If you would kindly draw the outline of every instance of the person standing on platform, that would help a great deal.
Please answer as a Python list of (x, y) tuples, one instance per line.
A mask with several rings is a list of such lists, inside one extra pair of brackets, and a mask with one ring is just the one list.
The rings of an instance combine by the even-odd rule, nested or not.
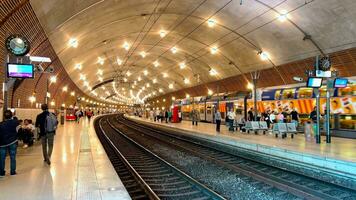
[(12, 113), (9, 109), (4, 112), (4, 121), (0, 123), (0, 177), (6, 176), (5, 175), (5, 163), (7, 152), (10, 156), (10, 175), (16, 175), (16, 155), (18, 142), (17, 135), (17, 129), (16, 129), (19, 125), (18, 120), (12, 119)]
[(164, 115), (166, 123), (168, 123), (168, 118), (169, 120), (168, 116), (169, 118), (168, 114), (168, 110), (165, 110), (165, 114)]
[(178, 114), (179, 122), (183, 121), (182, 120), (182, 113), (179, 109)]
[(193, 126), (195, 122), (196, 127), (198, 125), (199, 115), (198, 111), (195, 109), (193, 109), (191, 113), (192, 119), (192, 124)]
[(150, 110), (149, 115), (149, 117), (151, 121), (154, 120), (154, 111), (152, 110)]
[(294, 123), (296, 128), (297, 128), (299, 120), (299, 114), (294, 107), (290, 114), (291, 116), (291, 122)]
[(250, 108), (249, 112), (248, 110), (248, 121), (254, 121), (254, 119), (253, 108)]
[(75, 114), (77, 123), (79, 123), (80, 122), (81, 112), (80, 110), (77, 110)]
[(41, 108), (43, 112), (36, 116), (36, 124), (35, 122), (36, 127), (39, 127), (40, 131), (40, 135), (42, 142), (42, 148), (44, 160), (49, 166), (51, 163), (50, 158), (51, 160), (51, 155), (53, 150), (53, 146), (55, 133), (58, 123), (57, 117), (56, 117), (54, 113), (49, 112), (47, 104), (43, 104), (42, 103)]
[(172, 111), (170, 110), (168, 110), (168, 121), (171, 122), (172, 118)]
[(93, 110), (92, 112), (89, 108), (89, 111), (87, 113), (87, 117), (89, 121), (90, 121), (90, 120), (93, 115)]
[(157, 108), (156, 113), (156, 118), (157, 122), (159, 122), (160, 116), (160, 112)]
[(219, 110), (220, 109), (216, 109), (215, 114), (216, 127), (216, 131), (219, 132), (220, 132), (221, 118), (221, 114)]
[(230, 108), (227, 114), (228, 121), (229, 125), (229, 131), (234, 131), (234, 126), (233, 126), (236, 115), (235, 114), (233, 111), (234, 110)]

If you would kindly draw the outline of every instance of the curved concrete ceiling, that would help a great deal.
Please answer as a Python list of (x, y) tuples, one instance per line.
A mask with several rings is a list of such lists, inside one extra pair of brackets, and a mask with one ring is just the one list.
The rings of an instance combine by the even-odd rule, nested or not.
[[(40, 0), (30, 0), (31, 4), (57, 54), (74, 82), (84, 91), (89, 93), (91, 88), (107, 80), (116, 79), (115, 89), (111, 84), (96, 88), (92, 94), (103, 100), (115, 92), (120, 94), (111, 96), (117, 101), (128, 100), (123, 96), (130, 97), (130, 89), (135, 97), (141, 89), (139, 97), (151, 97), (172, 91), (253, 71), (267, 68), (316, 55), (355, 47), (356, 37), (356, 1), (352, 0), (239, 0), (87, 0), (58, 0), (54, 1)], [(269, 59), (263, 61), (257, 53), (261, 51), (267, 53)], [(69, 45), (71, 38), (79, 43), (75, 49)], [(123, 48), (124, 41), (131, 45), (128, 51)], [(185, 61), (186, 67), (182, 70), (178, 65)], [(172, 46), (179, 50), (174, 55), (171, 51)], [(212, 76), (209, 72), (213, 68), (218, 74)], [(100, 56), (104, 61), (103, 66), (97, 62)], [(165, 37), (160, 37), (160, 30), (166, 31)], [(212, 46), (218, 49), (215, 54), (211, 54)], [(83, 65), (81, 70), (75, 68), (77, 63)], [(143, 51), (147, 52), (144, 58), (139, 54)], [(155, 61), (159, 61), (159, 67), (153, 66)], [(123, 62), (120, 66), (117, 62), (117, 57)], [(189, 83), (185, 84), (183, 79), (189, 79)], [(127, 71), (133, 75), (127, 77)], [(165, 72), (169, 77), (162, 77)], [(174, 88), (168, 88), (171, 83)], [(103, 72), (101, 76), (98, 70)]]

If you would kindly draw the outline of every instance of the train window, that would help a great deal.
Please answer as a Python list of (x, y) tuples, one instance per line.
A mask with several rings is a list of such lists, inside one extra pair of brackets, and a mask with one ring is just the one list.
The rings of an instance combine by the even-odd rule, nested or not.
[(299, 87), (298, 98), (312, 98), (313, 94), (313, 88), (300, 88)]
[(281, 90), (276, 90), (275, 95), (275, 100), (279, 100), (281, 95)]
[(348, 95), (352, 96), (356, 96), (356, 84), (343, 88), (339, 88), (338, 91), (338, 96), (348, 96)]
[(294, 99), (295, 93), (296, 92), (295, 89), (284, 89), (282, 95), (282, 99)]

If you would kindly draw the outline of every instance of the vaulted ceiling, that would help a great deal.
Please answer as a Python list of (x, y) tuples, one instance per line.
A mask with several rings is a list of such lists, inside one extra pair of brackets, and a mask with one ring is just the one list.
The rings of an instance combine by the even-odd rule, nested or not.
[(274, 68), (276, 76), (284, 80), (275, 66), (320, 54), (326, 54), (356, 46), (356, 1), (351, 0), (159, 0), (29, 0), (32, 6), (58, 56), (73, 81), (85, 92), (103, 100), (110, 99), (115, 101), (140, 100), (208, 82), (267, 68)]

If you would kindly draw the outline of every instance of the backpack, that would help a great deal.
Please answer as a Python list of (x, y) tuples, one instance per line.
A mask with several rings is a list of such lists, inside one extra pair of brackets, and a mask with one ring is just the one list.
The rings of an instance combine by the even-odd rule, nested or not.
[(53, 113), (49, 113), (46, 117), (45, 122), (45, 131), (46, 133), (55, 132), (56, 129), (58, 124), (58, 121), (56, 117)]

